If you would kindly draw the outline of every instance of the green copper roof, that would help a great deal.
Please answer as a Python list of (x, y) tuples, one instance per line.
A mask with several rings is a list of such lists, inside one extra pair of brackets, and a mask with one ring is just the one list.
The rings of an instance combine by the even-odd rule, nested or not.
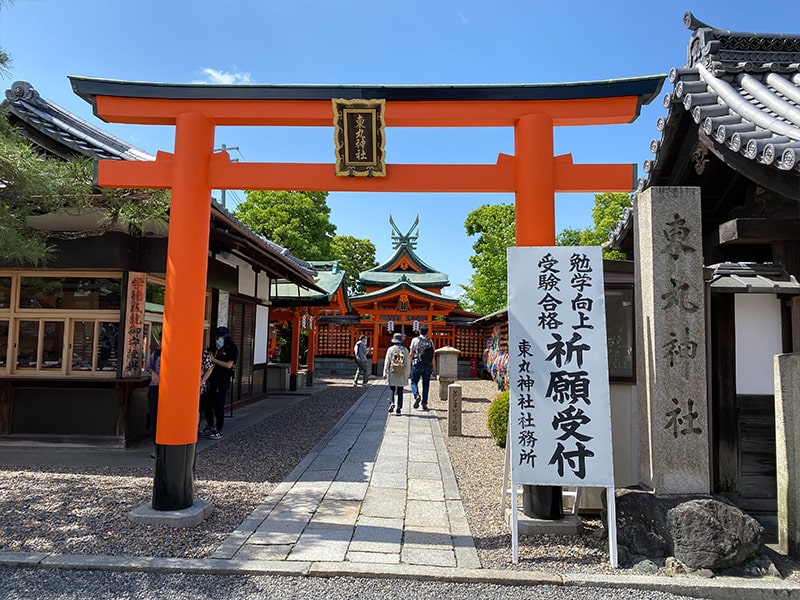
[(321, 288), (327, 291), (324, 293), (300, 287), (285, 280), (279, 280), (271, 286), (271, 300), (274, 305), (299, 304), (309, 305), (314, 304), (327, 304), (335, 295), (337, 291), (343, 284), (345, 273), (339, 269), (338, 261), (309, 261), (316, 271), (315, 283)]
[(421, 296), (434, 301), (456, 305), (458, 301), (457, 299), (433, 293), (406, 280), (402, 280), (390, 286), (374, 292), (352, 297), (351, 302), (375, 299), (402, 291), (411, 291)]
[[(419, 234), (415, 232), (419, 222), (419, 215), (410, 228), (405, 234), (398, 228), (390, 215), (389, 221), (394, 231), (392, 237), (393, 245), (395, 252), (388, 260), (379, 265), (360, 274), (359, 282), (364, 285), (374, 285), (387, 286), (399, 281), (408, 281), (415, 285), (426, 287), (444, 287), (449, 285), (448, 274), (437, 271), (428, 265), (414, 252)], [(388, 271), (393, 266), (403, 258), (416, 268)]]

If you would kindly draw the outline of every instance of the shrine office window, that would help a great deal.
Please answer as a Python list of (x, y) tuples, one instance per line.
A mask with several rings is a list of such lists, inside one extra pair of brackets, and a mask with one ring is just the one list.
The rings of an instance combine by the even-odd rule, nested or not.
[(0, 374), (27, 376), (96, 376), (115, 377), (117, 372), (122, 281), (121, 273), (101, 273), (83, 274), (71, 272), (53, 272), (9, 271), (0, 273)]
[(613, 286), (606, 286), (605, 299), (609, 381), (613, 383), (630, 383), (635, 382), (635, 334), (633, 292), (633, 286)]

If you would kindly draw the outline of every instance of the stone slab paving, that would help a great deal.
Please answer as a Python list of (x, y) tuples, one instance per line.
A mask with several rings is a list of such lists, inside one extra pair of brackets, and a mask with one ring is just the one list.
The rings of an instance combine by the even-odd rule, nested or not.
[(219, 548), (212, 558), (290, 564), (326, 563), (404, 565), (457, 568), (479, 568), (480, 564), (461, 501), (440, 428), (433, 410), (425, 412), (406, 407), (400, 416), (386, 413), (388, 391), (385, 385), (369, 385), (362, 396), (311, 452)]

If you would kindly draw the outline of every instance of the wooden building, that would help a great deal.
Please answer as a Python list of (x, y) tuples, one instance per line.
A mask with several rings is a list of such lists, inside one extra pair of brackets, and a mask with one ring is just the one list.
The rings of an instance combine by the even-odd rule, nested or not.
[[(145, 401), (148, 378), (143, 376), (144, 359), (152, 349), (162, 324), (168, 223), (151, 221), (135, 229), (122, 222), (108, 223), (105, 214), (82, 211), (75, 214), (43, 214), (29, 218), (28, 226), (46, 232), (56, 249), (55, 258), (43, 268), (30, 268), (0, 261), (0, 443), (72, 443), (120, 447), (153, 434)], [(231, 405), (264, 395), (266, 388), (270, 286), (278, 279), (291, 282), (298, 287), (318, 290), (312, 265), (289, 255), (285, 249), (257, 235), (216, 202), (212, 201), (208, 257), (205, 340), (217, 325), (228, 325), (240, 352), (231, 394)], [(13, 125), (44, 154), (66, 160), (79, 156), (124, 160), (153, 160), (152, 156), (107, 133), (41, 97), (29, 83), (16, 81), (6, 93), (5, 112)]]
[[(710, 27), (686, 12), (684, 23), (691, 30), (686, 63), (669, 72), (673, 90), (664, 97), (667, 114), (657, 122), (662, 137), (650, 144), (655, 156), (645, 163), (646, 178), (639, 183), (640, 192), (657, 188), (699, 188), (701, 201), (702, 253), (704, 269), (708, 376), (707, 397), (710, 426), (710, 490), (724, 495), (767, 524), (777, 512), (776, 485), (774, 355), (800, 351), (800, 288), (796, 279), (800, 270), (800, 35), (733, 32)], [(635, 257), (635, 213), (631, 211), (613, 233), (610, 245)]]

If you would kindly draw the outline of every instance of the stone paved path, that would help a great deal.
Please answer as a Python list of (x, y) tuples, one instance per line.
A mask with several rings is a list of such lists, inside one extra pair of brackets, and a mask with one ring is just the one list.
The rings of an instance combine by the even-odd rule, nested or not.
[(387, 414), (389, 388), (380, 384), (367, 386), (362, 396), (331, 431), (273, 492), (218, 549), (212, 558), (310, 562), (337, 562), (423, 565), (460, 568), (479, 568), (480, 564), (466, 518), (440, 428), (433, 410), (426, 412), (411, 408), (410, 394), (406, 394), (403, 415)]

